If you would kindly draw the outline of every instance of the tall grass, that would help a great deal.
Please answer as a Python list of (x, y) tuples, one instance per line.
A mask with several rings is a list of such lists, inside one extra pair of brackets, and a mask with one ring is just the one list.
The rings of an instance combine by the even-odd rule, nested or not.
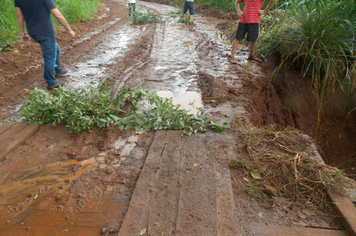
[[(70, 24), (74, 24), (80, 22), (87, 21), (92, 19), (92, 15), (97, 12), (98, 8), (102, 7), (101, 6), (101, 1), (99, 0), (54, 0), (54, 4), (55, 3), (57, 7), (65, 17), (68, 23)], [(56, 26), (60, 24), (56, 21), (54, 21)]]
[(278, 17), (275, 17), (271, 27), (268, 28), (260, 39), (260, 43), (258, 47), (259, 52), (269, 55), (276, 53), (281, 56), (281, 62), (274, 72), (275, 76), (281, 68), (286, 65), (292, 66), (300, 69), (300, 79), (310, 78), (313, 91), (316, 101), (318, 114), (316, 130), (318, 130), (321, 120), (321, 116), (324, 105), (335, 91), (341, 89), (351, 95), (355, 94), (356, 88), (356, 34), (356, 6), (353, 0), (294, 0), (285, 5), (285, 12), (280, 14), (282, 21), (277, 22)]
[(15, 35), (19, 35), (19, 31), (16, 20), (16, 14), (13, 0), (1, 0), (0, 7), (0, 52), (7, 46), (16, 43), (18, 39)]
[[(195, 2), (197, 3), (195, 4), (199, 4), (203, 3), (206, 4), (210, 7), (216, 8), (225, 12), (235, 12), (236, 14), (235, 0), (200, 0)], [(275, 5), (272, 9), (277, 8), (285, 4), (285, 3), (291, 1), (289, 0), (278, 0)], [(270, 1), (269, 0), (265, 0), (263, 7), (263, 9), (268, 5)], [(169, 0), (173, 2), (178, 2), (183, 3), (186, 1), (184, 0)], [(244, 4), (242, 2), (240, 6), (242, 10), (244, 6)]]
[[(67, 20), (69, 24), (74, 24), (79, 22), (91, 20), (93, 14), (97, 12), (98, 8), (102, 5), (100, 0), (54, 0), (55, 5), (61, 12)], [(16, 43), (19, 39), (19, 30), (17, 25), (15, 8), (14, 7), (14, 0), (1, 0), (0, 7), (0, 53), (8, 46)], [(56, 26), (60, 24), (55, 20), (52, 20)]]
[(353, 0), (341, 0), (337, 1), (329, 0), (300, 0), (290, 2), (285, 9), (284, 20), (278, 24), (273, 24), (260, 39), (259, 51), (266, 54), (277, 53), (281, 55), (281, 62), (276, 71), (277, 72), (283, 65), (292, 64), (301, 68), (301, 79), (304, 79), (307, 73), (311, 73), (311, 81), (314, 87), (322, 99), (326, 91), (332, 92), (336, 89), (341, 88), (356, 89), (355, 67), (356, 53), (355, 55), (356, 8)]

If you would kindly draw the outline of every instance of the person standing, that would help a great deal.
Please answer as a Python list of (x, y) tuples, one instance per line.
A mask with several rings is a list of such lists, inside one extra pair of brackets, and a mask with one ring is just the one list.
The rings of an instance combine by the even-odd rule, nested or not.
[(127, 4), (128, 1), (129, 12), (129, 16), (131, 16), (131, 12), (136, 10), (136, 6), (139, 7), (139, 3), (138, 0), (125, 0), (125, 4)]
[(185, 17), (186, 13), (188, 10), (189, 8), (190, 19), (189, 24), (192, 24), (193, 20), (193, 16), (195, 15), (194, 4), (194, 0), (186, 0), (184, 5), (183, 14), (183, 18), (182, 22), (186, 21), (185, 20)]
[[(247, 41), (250, 41), (250, 52), (248, 58), (249, 60), (253, 60), (259, 62), (263, 62), (253, 53), (255, 52), (256, 44), (259, 34), (260, 16), (266, 14), (273, 6), (278, 0), (271, 0), (267, 7), (263, 10), (261, 10), (262, 6), (263, 6), (264, 0), (236, 0), (235, 5), (239, 19), (239, 24), (235, 35), (235, 39), (232, 45), (231, 55), (230, 58), (230, 62), (236, 64), (236, 60), (234, 56), (239, 43), (244, 38), (247, 32)], [(239, 4), (244, 2), (245, 4), (244, 8), (242, 13)]]
[(58, 80), (54, 77), (67, 73), (67, 70), (62, 68), (60, 62), (60, 48), (56, 41), (54, 28), (51, 17), (52, 13), (60, 24), (64, 26), (65, 28), (74, 39), (75, 34), (71, 29), (66, 20), (59, 10), (56, 7), (52, 0), (36, 0), (32, 1), (26, 0), (15, 0), (15, 6), (17, 18), (17, 22), (21, 33), (21, 38), (24, 43), (28, 44), (30, 40), (29, 36), (25, 33), (24, 22), (26, 22), (26, 26), (28, 33), (34, 41), (40, 44), (44, 62), (44, 79), (47, 83), (47, 89), (51, 90), (63, 85), (63, 81)]

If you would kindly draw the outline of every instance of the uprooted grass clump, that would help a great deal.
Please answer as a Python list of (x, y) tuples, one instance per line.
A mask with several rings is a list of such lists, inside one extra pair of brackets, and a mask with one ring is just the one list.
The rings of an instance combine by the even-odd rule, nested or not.
[(321, 159), (317, 152), (315, 147), (306, 135), (301, 135), (297, 130), (287, 129), (283, 131), (276, 131), (272, 125), (264, 128), (259, 128), (245, 129), (244, 149), (248, 152), (245, 159), (230, 160), (230, 166), (240, 168), (251, 176), (252, 181), (250, 181), (247, 191), (250, 195), (257, 199), (272, 203), (276, 198), (280, 197), (284, 199), (290, 200), (291, 204), (296, 204), (300, 206), (314, 206), (322, 208), (328, 206), (327, 195), (327, 190), (334, 189), (341, 193), (347, 193), (346, 187), (355, 187), (355, 183), (350, 179), (340, 170), (334, 167), (323, 164)]
[[(199, 131), (206, 132), (208, 128), (214, 131), (222, 132), (225, 128), (217, 125), (212, 121), (206, 118), (202, 108), (197, 108), (197, 115), (189, 114), (187, 110), (181, 108), (180, 105), (174, 105), (171, 98), (164, 98), (160, 97), (154, 92), (148, 92), (141, 89), (132, 90), (130, 89), (121, 89), (117, 93), (109, 87), (111, 81), (107, 80), (97, 85), (90, 85), (85, 89), (78, 90), (61, 87), (57, 89), (51, 94), (39, 89), (31, 90), (28, 101), (24, 102), (24, 109), (19, 112), (20, 118), (33, 124), (37, 123), (42, 125), (50, 123), (55, 127), (62, 123), (71, 129), (71, 133), (79, 133), (84, 130), (91, 130), (95, 128), (103, 128), (111, 125), (115, 125), (119, 126), (120, 130), (126, 130), (134, 128), (138, 131), (142, 129), (147, 130), (182, 130), (182, 135), (190, 135)], [(128, 112), (122, 109), (126, 104), (130, 106)], [(194, 101), (190, 105), (194, 108)]]

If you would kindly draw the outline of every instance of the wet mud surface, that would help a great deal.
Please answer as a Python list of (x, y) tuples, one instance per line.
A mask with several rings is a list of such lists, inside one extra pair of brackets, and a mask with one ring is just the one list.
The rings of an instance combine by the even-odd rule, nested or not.
[[(166, 19), (164, 23), (135, 26), (128, 24), (127, 9), (123, 7), (124, 1), (105, 0), (96, 21), (73, 26), (78, 38), (73, 40), (61, 27), (57, 32), (58, 42), (62, 49), (62, 63), (69, 71), (68, 75), (61, 77), (67, 86), (78, 88), (110, 78), (112, 89), (129, 88), (141, 88), (157, 91), (160, 96), (173, 97), (176, 102), (185, 106), (194, 100), (197, 107), (203, 107), (208, 117), (220, 125), (227, 121), (232, 126), (230, 130), (220, 134), (211, 133), (183, 138), (175, 133), (120, 131), (118, 127), (111, 126), (100, 130), (69, 135), (66, 127), (53, 128), (49, 125), (43, 126), (22, 145), (6, 156), (0, 165), (0, 231), (5, 235), (122, 235), (134, 228), (140, 231), (149, 226), (148, 235), (156, 235), (160, 232), (175, 235), (236, 235), (254, 235), (252, 223), (304, 226), (341, 229), (332, 212), (304, 211), (298, 209), (262, 207), (243, 190), (246, 183), (241, 182), (241, 173), (231, 169), (232, 189), (227, 186), (225, 181), (230, 181), (228, 164), (231, 157), (244, 155), (241, 151), (242, 135), (238, 129), (241, 121), (248, 125), (277, 123), (283, 126), (298, 123), (312, 126), (312, 123), (302, 122), (287, 109), (281, 107), (275, 88), (266, 82), (270, 70), (247, 61), (248, 49), (239, 49), (239, 65), (231, 65), (226, 58), (231, 49), (227, 35), (218, 31), (216, 25), (226, 26), (226, 20), (197, 16), (194, 25), (181, 24), (166, 16), (172, 7), (150, 2), (140, 2), (145, 11), (151, 11), (163, 14)], [(42, 78), (43, 64), (39, 46), (34, 43), (27, 45), (21, 43), (10, 48), (9, 52), (0, 55), (0, 125), (16, 120), (16, 114), (28, 94), (24, 89), (47, 88)], [(159, 193), (170, 187), (176, 195), (168, 197), (169, 204), (164, 204), (158, 200), (140, 212), (145, 213), (137, 224), (124, 223), (126, 217), (137, 218), (130, 204), (136, 203), (140, 206), (148, 200), (139, 192), (146, 183), (154, 199), (162, 197)], [(148, 173), (152, 174), (152, 182), (158, 175), (164, 177), (163, 183), (137, 181)], [(161, 161), (157, 164), (161, 170), (157, 172), (144, 171), (148, 161), (157, 162), (159, 156)], [(156, 211), (169, 205), (175, 212), (167, 214), (167, 220)], [(216, 221), (228, 225), (229, 233), (223, 227), (214, 225)], [(200, 210), (190, 212), (182, 206), (188, 206), (192, 209), (198, 205)], [(175, 154), (177, 159), (168, 159), (166, 152)], [(211, 224), (201, 226), (202, 218)], [(207, 214), (202, 209), (211, 210), (211, 214)], [(225, 19), (234, 19), (234, 16), (226, 16)]]

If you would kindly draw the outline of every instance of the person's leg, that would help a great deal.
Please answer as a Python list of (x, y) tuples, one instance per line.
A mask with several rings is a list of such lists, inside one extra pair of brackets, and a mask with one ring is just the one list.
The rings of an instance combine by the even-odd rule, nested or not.
[(186, 12), (188, 11), (188, 7), (187, 0), (184, 5), (183, 12), (183, 18), (182, 22), (186, 22), (185, 21)]
[(129, 11), (129, 16), (131, 16), (132, 6), (133, 3), (128, 3)]
[(251, 41), (250, 44), (250, 50), (249, 57), (254, 57), (255, 56), (254, 51), (255, 53), (256, 43), (258, 41), (254, 40), (256, 41)]
[(43, 39), (39, 39), (37, 42), (40, 44), (44, 61), (44, 80), (47, 82), (48, 86), (52, 86), (56, 83), (56, 79), (54, 75), (55, 71), (56, 59), (56, 53), (57, 49), (56, 44), (57, 46), (56, 39), (54, 38), (47, 38)]
[(62, 70), (60, 60), (60, 48), (57, 42), (56, 44), (56, 48), (55, 52), (56, 54), (55, 69), (56, 72), (61, 72)]
[(255, 56), (255, 50), (257, 41), (259, 34), (259, 24), (255, 23), (257, 24), (248, 24), (248, 30), (247, 41), (250, 41), (250, 52), (248, 58), (249, 60), (253, 60), (258, 62), (262, 62), (262, 60)]
[(232, 45), (231, 54), (230, 60), (232, 63), (236, 63), (236, 60), (234, 56), (238, 46), (241, 40), (235, 39)]
[(189, 12), (190, 14), (190, 23), (194, 22), (193, 21), (193, 17), (195, 14), (194, 6), (194, 2), (190, 2), (189, 4), (190, 4)]
[(237, 30), (235, 34), (235, 39), (232, 45), (230, 60), (230, 62), (235, 63), (236, 63), (236, 60), (234, 56), (238, 46), (242, 39), (244, 38), (247, 31), (247, 29), (246, 24), (242, 23), (239, 23)]
[[(134, 12), (136, 9), (136, 3), (132, 3), (132, 11)], [(135, 14), (133, 13), (134, 18), (135, 16)]]

